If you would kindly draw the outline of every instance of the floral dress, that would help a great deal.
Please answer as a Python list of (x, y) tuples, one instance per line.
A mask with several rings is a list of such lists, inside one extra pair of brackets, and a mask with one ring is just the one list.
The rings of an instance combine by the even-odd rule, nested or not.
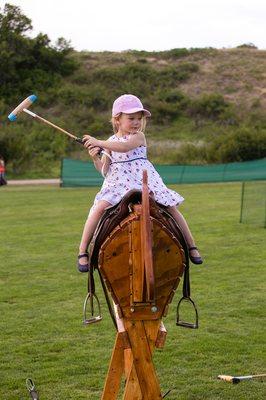
[[(124, 153), (111, 151), (111, 156), (112, 160), (101, 189), (97, 194), (91, 211), (96, 206), (99, 201), (104, 200), (113, 205), (117, 204), (124, 196), (127, 192), (133, 189), (142, 190), (142, 171), (146, 168), (148, 175), (148, 183), (149, 191), (152, 192), (154, 197), (157, 202), (166, 206), (172, 206), (181, 204), (184, 200), (182, 196), (176, 192), (166, 187), (157, 171), (155, 169), (153, 165), (147, 158), (147, 150), (146, 146), (141, 146)], [(128, 140), (130, 135), (119, 137), (113, 135), (107, 140), (112, 141), (122, 142)]]

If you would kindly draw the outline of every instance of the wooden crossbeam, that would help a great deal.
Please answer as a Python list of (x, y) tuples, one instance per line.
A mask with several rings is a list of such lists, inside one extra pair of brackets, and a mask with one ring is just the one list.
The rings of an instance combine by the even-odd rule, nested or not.
[[(132, 376), (134, 377), (135, 371), (134, 373), (133, 366), (134, 366), (140, 389), (142, 395), (141, 399), (150, 400), (155, 400), (162, 399), (162, 397), (158, 380), (152, 359), (152, 352), (154, 348), (155, 339), (157, 336), (160, 321), (125, 321), (125, 325), (130, 341), (133, 360), (132, 365)], [(124, 400), (134, 399), (130, 395), (130, 378), (125, 391)]]
[(121, 333), (117, 333), (116, 339), (109, 367), (108, 373), (106, 378), (103, 392), (101, 400), (116, 400), (119, 392), (121, 380), (122, 376), (124, 372), (124, 345), (123, 336)]

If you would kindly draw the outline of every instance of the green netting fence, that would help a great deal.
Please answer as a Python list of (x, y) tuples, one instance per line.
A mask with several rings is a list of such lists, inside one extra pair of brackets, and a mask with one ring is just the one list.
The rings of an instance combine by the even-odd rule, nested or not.
[[(204, 183), (213, 182), (247, 181), (262, 180), (266, 180), (266, 158), (258, 160), (245, 162), (242, 162), (199, 166), (183, 165), (155, 165), (155, 167), (163, 179), (166, 184)], [(103, 180), (102, 176), (95, 168), (92, 162), (87, 162), (65, 158), (62, 160), (61, 171), (61, 186), (65, 187), (98, 186), (102, 184)]]
[(242, 185), (241, 203), (240, 218), (240, 222), (255, 225), (266, 228), (266, 181), (250, 181), (248, 182), (243, 182)]

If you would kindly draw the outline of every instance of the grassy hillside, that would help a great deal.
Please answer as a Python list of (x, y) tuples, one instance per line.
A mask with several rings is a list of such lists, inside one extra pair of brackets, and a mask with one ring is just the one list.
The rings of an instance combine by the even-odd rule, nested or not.
[[(151, 109), (152, 117), (147, 129), (150, 157), (153, 162), (164, 163), (211, 163), (247, 160), (266, 157), (266, 119), (265, 115), (266, 99), (266, 51), (253, 48), (244, 47), (232, 49), (176, 49), (160, 52), (133, 51), (117, 52), (71, 52), (70, 57), (76, 62), (77, 68), (70, 76), (59, 79), (54, 86), (37, 92), (39, 99), (33, 109), (41, 115), (78, 135), (88, 132), (96, 136), (108, 137), (111, 133), (110, 115), (113, 99), (124, 93), (133, 93), (141, 97), (145, 106)], [(80, 158), (87, 158), (84, 150), (45, 126), (41, 125), (23, 115), (15, 126), (5, 122), (4, 114), (16, 104), (8, 105), (3, 102), (1, 124), (4, 129), (5, 138), (13, 155), (9, 161), (9, 173), (15, 175), (24, 174), (35, 176), (57, 176), (59, 171), (59, 159), (65, 155)], [(12, 149), (14, 140), (18, 148)], [(18, 150), (23, 152), (17, 157)]]
[[(177, 68), (185, 63), (192, 63), (198, 65), (198, 70), (187, 79), (184, 78), (184, 82), (176, 82), (176, 88), (178, 88), (190, 97), (195, 98), (199, 97), (202, 93), (219, 93), (223, 95), (226, 100), (231, 102), (237, 106), (243, 107), (242, 111), (249, 111), (255, 106), (266, 107), (266, 91), (265, 87), (266, 73), (266, 51), (262, 50), (247, 48), (238, 48), (217, 50), (213, 48), (205, 49), (178, 49), (161, 52), (130, 51), (121, 53), (105, 52), (82, 52), (73, 54), (74, 58), (82, 63), (82, 68), (84, 72), (107, 67), (123, 67), (125, 63), (132, 63), (147, 64), (158, 71), (162, 70), (168, 67), (175, 67)], [(169, 87), (168, 90), (173, 89)]]

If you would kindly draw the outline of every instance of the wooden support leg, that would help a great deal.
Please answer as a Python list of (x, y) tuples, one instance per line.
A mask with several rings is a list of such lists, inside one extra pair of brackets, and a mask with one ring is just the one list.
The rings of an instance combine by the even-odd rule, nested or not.
[[(133, 361), (130, 375), (125, 389), (124, 400), (133, 400), (133, 397), (130, 397), (130, 382), (131, 378), (135, 383), (135, 371), (137, 377), (142, 397), (136, 397), (136, 400), (142, 399), (145, 400), (157, 400), (162, 399), (162, 397), (158, 381), (152, 359), (152, 351), (154, 347), (154, 343), (158, 330), (159, 321), (125, 321), (126, 330), (127, 330), (129, 338), (131, 344)], [(149, 345), (153, 342), (153, 346)], [(144, 328), (146, 323), (146, 329)]]
[(133, 358), (131, 349), (126, 349), (124, 352), (125, 363), (126, 383), (126, 384), (124, 392), (123, 400), (143, 400), (143, 398), (140, 387), (138, 379), (135, 368), (133, 362)]
[(123, 334), (117, 333), (116, 339), (110, 363), (109, 368), (104, 387), (104, 390), (102, 395), (101, 400), (116, 400), (119, 391), (121, 380), (124, 370), (124, 343)]

